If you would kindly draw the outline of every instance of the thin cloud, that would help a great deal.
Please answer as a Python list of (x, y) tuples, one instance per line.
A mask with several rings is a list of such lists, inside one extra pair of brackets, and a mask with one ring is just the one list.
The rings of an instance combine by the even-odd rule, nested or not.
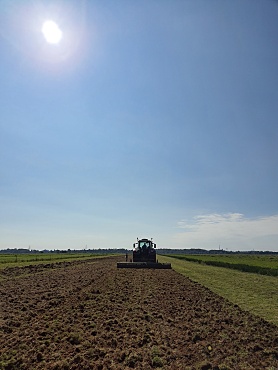
[(223, 214), (213, 213), (215, 214), (200, 215), (196, 216), (191, 220), (182, 220), (178, 222), (178, 228), (182, 230), (174, 237), (179, 244), (186, 244), (185, 248), (210, 248), (214, 249), (220, 245), (225, 248), (235, 250), (253, 249), (260, 250), (278, 250), (278, 215), (265, 216), (254, 218), (249, 218), (240, 213), (229, 213)]

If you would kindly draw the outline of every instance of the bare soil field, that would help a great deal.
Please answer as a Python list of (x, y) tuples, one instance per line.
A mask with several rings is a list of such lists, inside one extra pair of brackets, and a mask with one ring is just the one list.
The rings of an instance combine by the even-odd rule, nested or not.
[(59, 369), (151, 369), (155, 368), (170, 369), (223, 369), (278, 369), (278, 327), (248, 313), (213, 293), (208, 289), (171, 270), (154, 270), (116, 269), (116, 262), (122, 258), (115, 257), (94, 260), (61, 263), (18, 268), (8, 268), (1, 271), (0, 290), (0, 370)]

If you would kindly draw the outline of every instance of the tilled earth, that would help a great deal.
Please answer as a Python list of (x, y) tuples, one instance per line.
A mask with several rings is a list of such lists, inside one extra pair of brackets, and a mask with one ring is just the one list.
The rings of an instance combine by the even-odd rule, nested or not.
[(151, 369), (155, 368), (170, 369), (267, 369), (271, 370), (278, 369), (278, 328), (244, 311), (213, 293), (209, 290), (172, 270), (154, 270), (116, 269), (117, 257), (74, 263), (60, 263), (2, 270), (0, 285), (0, 370), (41, 369)]

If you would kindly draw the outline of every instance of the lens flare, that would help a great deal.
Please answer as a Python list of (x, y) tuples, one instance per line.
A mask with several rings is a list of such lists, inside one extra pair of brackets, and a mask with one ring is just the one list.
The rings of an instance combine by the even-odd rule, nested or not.
[(51, 44), (58, 44), (61, 40), (63, 36), (63, 34), (61, 30), (57, 24), (53, 21), (52, 20), (48, 20), (44, 22), (42, 26), (42, 30), (41, 30), (47, 42)]

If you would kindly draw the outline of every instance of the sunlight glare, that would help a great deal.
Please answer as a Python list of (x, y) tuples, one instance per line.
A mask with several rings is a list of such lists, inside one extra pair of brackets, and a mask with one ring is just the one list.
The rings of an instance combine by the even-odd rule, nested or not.
[(42, 32), (47, 42), (51, 44), (58, 44), (61, 40), (63, 35), (61, 30), (57, 24), (53, 21), (52, 20), (48, 20), (44, 22), (42, 28)]

